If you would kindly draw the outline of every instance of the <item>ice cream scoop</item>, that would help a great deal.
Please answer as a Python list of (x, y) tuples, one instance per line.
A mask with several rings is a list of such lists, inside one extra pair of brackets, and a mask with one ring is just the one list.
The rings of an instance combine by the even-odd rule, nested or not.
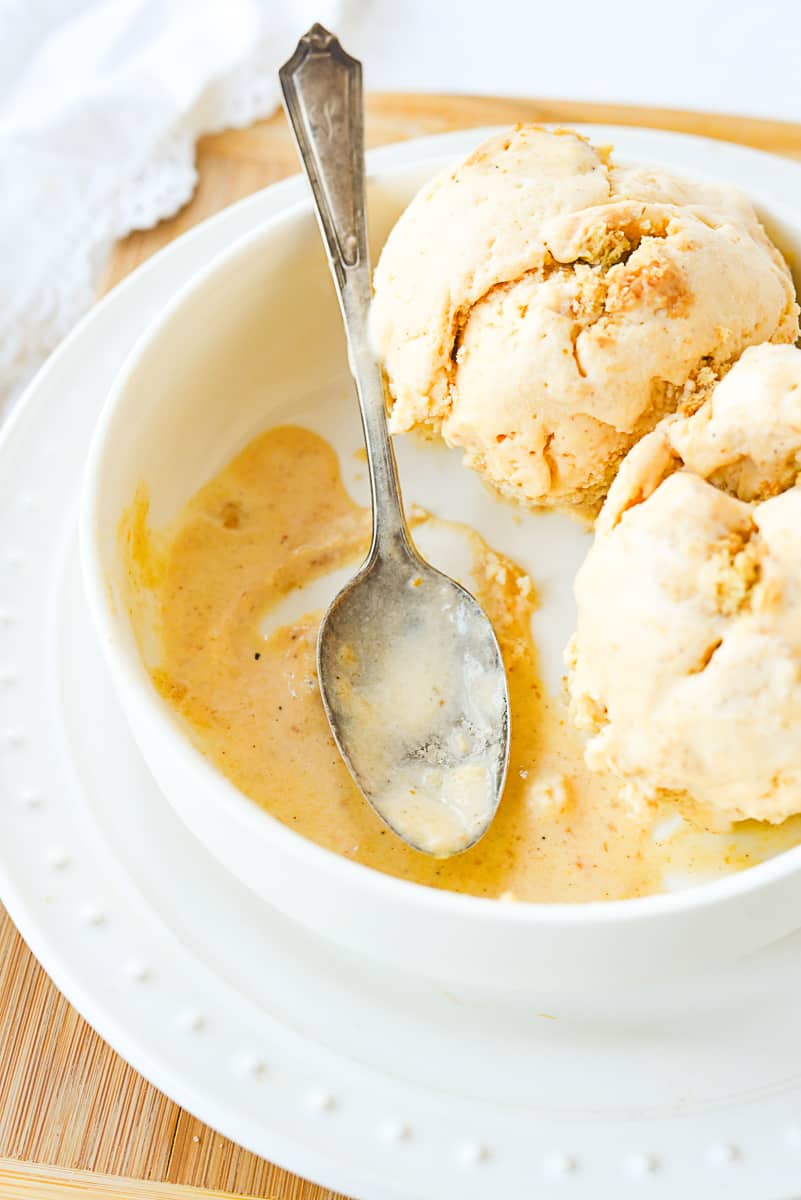
[(588, 731), (587, 764), (625, 780), (632, 798), (671, 797), (702, 823), (751, 818), (776, 823), (801, 810), (801, 352), (790, 346), (765, 345), (748, 349), (695, 416), (666, 420), (629, 452), (597, 521), (595, 542), (576, 578), (577, 631), (569, 649), (571, 711), (578, 724)]
[(314, 25), (280, 73), (288, 115), (313, 194), (346, 329), (351, 364), (361, 409), (371, 486), (373, 521), (372, 545), (364, 565), (328, 608), (320, 627), (317, 662), (322, 697), (336, 743), (363, 795), (392, 830), (416, 849), (443, 857), (465, 850), (483, 835), (496, 812), (505, 778), (509, 748), (509, 703), (504, 667), (496, 637), (486, 614), (464, 588), (426, 563), (415, 548), (404, 517), (396, 465), (387, 425), (384, 381), (367, 336), (371, 286), (367, 236), (361, 67), (324, 28)]
[(664, 167), (617, 163), (610, 147), (597, 147), (575, 132), (524, 125), (489, 139), (463, 161), (425, 185), (394, 226), (376, 268), (371, 333), (390, 382), (392, 432), (426, 429), (463, 451), (465, 463), (502, 494), (528, 507), (554, 507), (595, 513), (625, 453), (667, 413), (695, 408), (747, 346), (764, 341), (793, 342), (799, 333), (791, 272), (760, 224), (748, 199), (732, 187), (682, 179)]

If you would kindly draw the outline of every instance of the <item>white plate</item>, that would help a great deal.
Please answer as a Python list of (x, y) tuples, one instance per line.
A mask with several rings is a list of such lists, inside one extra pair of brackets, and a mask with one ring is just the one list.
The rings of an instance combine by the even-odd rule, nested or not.
[[(221, 247), (302, 194), (293, 179), (226, 212), (159, 255), (90, 314), (39, 376), (5, 433), (0, 456), (0, 893), (22, 933), (58, 985), (106, 1039), (154, 1083), (224, 1134), (301, 1174), (367, 1200), (466, 1200), (534, 1195), (624, 1200), (630, 1196), (786, 1200), (801, 1192), (801, 1040), (797, 1018), (801, 981), (801, 937), (797, 936), (722, 974), (622, 1000), (589, 995), (569, 1002), (547, 998), (498, 1013), (393, 973), (365, 969), (281, 917), (226, 874), (179, 822), (147, 774), (119, 712), (89, 626), (75, 547), (75, 513), (80, 475), (92, 426), (114, 373), (134, 339), (174, 289)], [(600, 130), (629, 154), (669, 161), (676, 155), (741, 179), (749, 171), (780, 198), (793, 167), (749, 151), (662, 134)], [(475, 133), (383, 150), (372, 161), (377, 167), (473, 144)]]

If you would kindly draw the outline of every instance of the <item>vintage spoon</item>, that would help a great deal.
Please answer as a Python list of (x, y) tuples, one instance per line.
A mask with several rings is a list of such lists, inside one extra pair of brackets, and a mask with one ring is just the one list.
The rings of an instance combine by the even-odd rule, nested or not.
[(394, 456), (387, 425), (383, 376), (369, 342), (368, 323), (371, 289), (365, 196), (364, 139), (361, 63), (347, 55), (334, 35), (315, 24), (279, 73), (288, 115), (311, 187), (347, 333), (350, 363), (359, 399), (370, 475), (373, 519), (372, 545), (364, 566), (332, 602), (321, 624), (318, 643), (318, 670), (323, 701), (336, 743), (364, 796), (392, 830), (414, 848), (441, 857), (464, 851), (483, 835), (495, 815), (505, 778), (509, 746), (509, 705), (505, 671), (494, 631), (484, 611), (464, 588), (426, 563), (415, 549), (404, 516)]

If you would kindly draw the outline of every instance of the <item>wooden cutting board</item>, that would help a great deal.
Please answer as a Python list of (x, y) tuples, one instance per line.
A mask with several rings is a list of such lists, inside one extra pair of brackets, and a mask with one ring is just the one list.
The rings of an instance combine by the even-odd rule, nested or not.
[[(167, 1200), (220, 1193), (267, 1197), (277, 1200), (333, 1200), (333, 1193), (305, 1182), (249, 1153), (211, 1130), (153, 1088), (104, 1044), (56, 990), (23, 943), (6, 914), (0, 908), (0, 1200), (71, 1197), (158, 1197)], [(368, 98), (368, 144), (376, 145), (459, 128), (531, 120), (562, 123), (595, 122), (677, 130), (738, 142), (801, 160), (801, 125), (720, 115), (569, 102), (469, 97), (387, 94)], [(285, 119), (279, 114), (249, 128), (202, 139), (198, 149), (199, 182), (194, 198), (181, 213), (152, 230), (132, 234), (116, 247), (103, 285), (106, 291), (170, 240), (223, 207), (298, 170)], [(123, 1176), (138, 1184), (108, 1177)]]

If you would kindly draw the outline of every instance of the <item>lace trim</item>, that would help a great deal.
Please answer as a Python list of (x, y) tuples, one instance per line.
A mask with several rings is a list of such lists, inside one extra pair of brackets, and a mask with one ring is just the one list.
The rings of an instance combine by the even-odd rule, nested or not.
[(34, 371), (94, 301), (101, 273), (113, 241), (133, 230), (147, 229), (179, 211), (191, 197), (196, 186), (195, 143), (201, 134), (248, 125), (275, 109), (279, 96), (274, 72), (258, 66), (255, 59), (238, 70), (231, 78), (211, 83), (192, 112), (155, 150), (148, 162), (116, 185), (90, 215), (83, 214), (64, 234), (60, 246), (48, 263), (47, 285), (40, 282), (29, 298), (16, 305), (13, 318), (0, 340), (0, 396), (13, 400)]

